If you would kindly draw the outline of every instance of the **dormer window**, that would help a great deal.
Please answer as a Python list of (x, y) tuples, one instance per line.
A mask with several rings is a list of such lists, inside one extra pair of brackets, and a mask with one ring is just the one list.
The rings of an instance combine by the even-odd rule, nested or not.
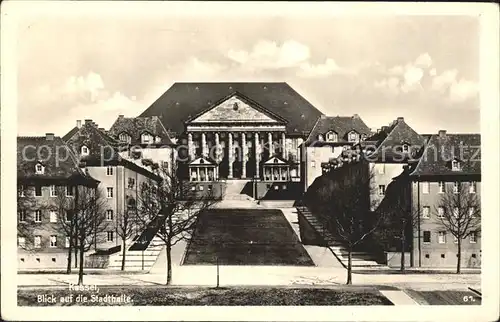
[(355, 131), (351, 131), (350, 133), (349, 131), (348, 137), (348, 141), (350, 142), (354, 142), (358, 141), (358, 137), (359, 137), (358, 133)]
[(459, 161), (457, 160), (452, 160), (452, 171), (459, 171), (461, 170), (461, 166)]
[(337, 133), (333, 132), (334, 131), (329, 131), (328, 133), (327, 131), (326, 137), (326, 141), (331, 142), (336, 142), (338, 140), (338, 136)]
[(123, 142), (130, 143), (131, 141), (131, 136), (124, 132), (119, 134), (119, 140)]
[(141, 135), (141, 143), (146, 144), (153, 143), (153, 139), (152, 135), (146, 132)]
[(35, 166), (35, 173), (38, 174), (44, 174), (44, 168), (45, 168), (41, 163), (37, 163)]
[(84, 145), (84, 146), (81, 147), (81, 155), (83, 156), (87, 156), (89, 155), (89, 151), (88, 147)]
[(406, 153), (410, 152), (409, 151), (409, 145), (407, 144), (403, 144), (402, 147), (402, 151)]
[(319, 134), (318, 137), (318, 141), (324, 141), (324, 138), (322, 134)]

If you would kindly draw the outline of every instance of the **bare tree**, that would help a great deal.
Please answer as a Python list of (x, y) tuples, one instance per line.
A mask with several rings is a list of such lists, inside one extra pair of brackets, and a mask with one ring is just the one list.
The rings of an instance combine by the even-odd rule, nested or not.
[(117, 235), (121, 238), (122, 242), (122, 256), (121, 271), (125, 270), (126, 254), (126, 242), (134, 235), (135, 231), (135, 227), (134, 222), (135, 224), (136, 214), (134, 209), (127, 209), (127, 210), (117, 213)]
[[(139, 193), (139, 199), (137, 203), (138, 211), (138, 221), (143, 231), (142, 235), (139, 238), (140, 242), (133, 245), (130, 249), (146, 247), (156, 235), (161, 240), (166, 249), (167, 265), (167, 285), (171, 284), (172, 278), (172, 264), (171, 251), (173, 246), (181, 240), (189, 239), (192, 232), (197, 218), (199, 214), (217, 202), (212, 191), (201, 197), (196, 197), (190, 194), (189, 186), (185, 184), (177, 177), (175, 168), (170, 170), (162, 165), (157, 168), (156, 172), (161, 179), (157, 180), (149, 180), (141, 185)], [(139, 246), (142, 241), (143, 245)]]
[(60, 214), (58, 217), (58, 230), (66, 235), (69, 239), (67, 273), (71, 273), (71, 259), (72, 251), (79, 255), (78, 261), (75, 256), (75, 268), (78, 263), (79, 269), (78, 285), (83, 283), (84, 254), (94, 245), (103, 240), (103, 233), (106, 231), (108, 224), (105, 217), (106, 201), (100, 189), (96, 187), (76, 186), (69, 189), (72, 193), (67, 193), (66, 189), (61, 188), (57, 190), (57, 198), (54, 206)]
[(455, 182), (453, 189), (447, 189), (438, 202), (438, 206), (434, 208), (434, 211), (446, 231), (450, 233), (455, 238), (457, 245), (457, 264), (456, 273), (459, 274), (461, 270), (461, 251), (462, 241), (473, 234), (477, 234), (480, 232), (481, 214), (481, 205), (480, 198), (475, 192), (475, 186), (472, 187), (473, 183)]
[(378, 214), (383, 214), (383, 219), (374, 234), (378, 242), (384, 244), (384, 250), (392, 247), (395, 243), (399, 243), (401, 261), (400, 266), (400, 271), (405, 271), (405, 255), (407, 247), (412, 248), (411, 239), (412, 233), (418, 222), (419, 213), (418, 208), (414, 207), (411, 202), (411, 194), (412, 192), (408, 176), (407, 168), (401, 175), (397, 177), (388, 185), (385, 196), (376, 210)]
[(324, 222), (327, 229), (343, 242), (347, 249), (348, 255), (347, 276), (347, 280), (346, 284), (352, 284), (352, 251), (371, 234), (375, 231), (381, 220), (382, 216), (371, 211), (372, 199), (371, 197), (373, 190), (372, 184), (374, 175), (367, 162), (363, 160), (346, 163), (340, 167), (331, 171), (327, 175), (331, 179), (314, 193), (313, 201), (321, 204), (318, 208), (324, 210), (320, 212), (320, 219)]

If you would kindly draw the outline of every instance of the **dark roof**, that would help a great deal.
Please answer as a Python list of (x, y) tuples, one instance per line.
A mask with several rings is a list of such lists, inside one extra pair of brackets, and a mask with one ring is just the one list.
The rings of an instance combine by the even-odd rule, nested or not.
[[(86, 121), (78, 130), (67, 142), (80, 160), (84, 162), (89, 166), (98, 166), (115, 165), (119, 164), (124, 166), (137, 172), (153, 178), (160, 178), (147, 169), (139, 166), (133, 162), (123, 158), (119, 154), (119, 152), (126, 151), (128, 150), (128, 145), (120, 142), (111, 137), (104, 131), (98, 128), (95, 123)], [(81, 149), (84, 144), (89, 150), (89, 156), (81, 156)]]
[[(17, 174), (18, 178), (23, 180), (30, 179), (53, 179), (66, 180), (76, 176), (82, 178), (97, 181), (87, 174), (80, 168), (78, 159), (74, 152), (60, 137), (54, 136), (45, 136), (41, 137), (17, 137)], [(35, 174), (35, 165), (39, 163), (44, 167), (44, 174)]]
[(127, 118), (122, 115), (120, 115), (111, 127), (108, 133), (118, 139), (120, 134), (121, 133), (126, 132), (131, 138), (131, 144), (141, 144), (141, 136), (145, 131), (157, 137), (161, 137), (161, 145), (169, 145), (173, 144), (167, 131), (158, 117), (158, 116), (143, 117)]
[(348, 116), (339, 116), (333, 117), (321, 115), (317, 120), (306, 141), (306, 144), (311, 144), (318, 141), (318, 135), (322, 134), (323, 135), (330, 131), (336, 132), (338, 136), (338, 140), (337, 143), (341, 142), (348, 143), (347, 135), (350, 131), (355, 130), (359, 135), (363, 134), (367, 136), (371, 135), (372, 133), (370, 129), (358, 115)]
[[(473, 174), (477, 175), (481, 174), (481, 138), (480, 134), (449, 134), (444, 133), (440, 134), (432, 135), (425, 147), (423, 154), (410, 175), (413, 176), (439, 175), (469, 175)], [(459, 171), (453, 171), (451, 167), (451, 162), (455, 159), (460, 160), (462, 169)]]
[(74, 135), (78, 132), (78, 127), (75, 126), (75, 127), (71, 129), (68, 133), (63, 136), (62, 139), (65, 143), (66, 142)]
[(312, 128), (319, 116), (324, 115), (286, 83), (261, 83), (257, 82), (235, 83), (176, 83), (172, 86), (146, 110), (139, 116), (159, 116), (164, 126), (169, 130), (179, 134), (184, 132), (184, 122), (212, 106), (216, 102), (230, 94), (238, 92), (254, 101), (267, 110), (278, 115), (288, 121), (286, 127), (288, 134), (307, 135)]
[[(425, 137), (421, 136), (406, 123), (403, 118), (400, 117), (387, 126), (383, 127), (379, 132), (366, 139), (366, 142), (362, 144), (363, 147), (369, 149), (370, 147), (374, 149), (373, 153), (366, 156), (370, 162), (380, 162), (389, 163), (394, 162), (399, 163), (401, 162), (406, 163), (409, 159), (413, 159), (419, 155), (424, 146), (426, 141)], [(406, 143), (409, 147), (409, 154), (403, 153), (402, 147)]]

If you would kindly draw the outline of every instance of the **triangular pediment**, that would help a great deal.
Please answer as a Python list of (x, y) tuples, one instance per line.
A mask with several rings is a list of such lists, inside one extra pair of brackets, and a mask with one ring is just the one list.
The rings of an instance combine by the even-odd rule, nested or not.
[(213, 165), (213, 163), (209, 160), (206, 158), (201, 157), (199, 158), (198, 158), (189, 163), (189, 165)]
[(265, 162), (263, 163), (267, 165), (268, 164), (274, 164), (283, 165), (287, 163), (283, 160), (277, 157), (273, 157), (271, 158)]
[(278, 116), (273, 114), (257, 104), (237, 93), (231, 95), (218, 102), (189, 121), (189, 123), (252, 123), (259, 122), (280, 124), (284, 121)]

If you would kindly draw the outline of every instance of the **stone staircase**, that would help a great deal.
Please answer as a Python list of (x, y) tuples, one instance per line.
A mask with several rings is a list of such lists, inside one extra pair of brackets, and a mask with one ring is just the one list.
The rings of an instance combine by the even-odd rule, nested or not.
[[(322, 245), (328, 247), (334, 255), (345, 268), (348, 264), (348, 252), (343, 243), (334, 237), (324, 226), (316, 216), (305, 207), (297, 207), (298, 215), (305, 219), (312, 229), (314, 230), (321, 241)], [(351, 253), (352, 267), (384, 267), (385, 265), (378, 263), (373, 255), (366, 252), (358, 251), (354, 251)]]
[[(125, 271), (140, 271), (149, 272), (149, 271), (155, 263), (157, 259), (164, 247), (161, 239), (155, 236), (152, 240), (148, 246), (144, 251), (136, 250), (130, 250), (130, 246), (136, 242), (132, 241), (126, 244), (127, 249), (125, 253)], [(122, 260), (122, 251), (121, 251), (110, 256), (109, 261), (108, 269), (115, 270), (121, 270)]]
[(261, 208), (254, 199), (250, 196), (242, 192), (246, 184), (252, 181), (248, 180), (231, 179), (226, 181), (226, 187), (223, 199), (213, 207), (216, 208)]

